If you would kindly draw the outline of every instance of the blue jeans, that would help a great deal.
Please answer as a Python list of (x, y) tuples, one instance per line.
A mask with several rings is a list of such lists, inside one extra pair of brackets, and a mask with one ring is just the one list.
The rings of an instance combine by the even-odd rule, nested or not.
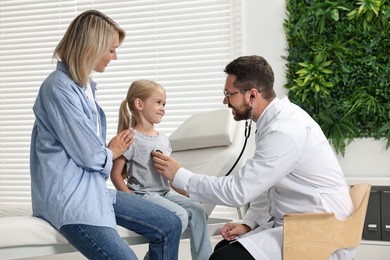
[(189, 198), (172, 191), (169, 191), (163, 195), (153, 194), (146, 194), (142, 197), (147, 200), (155, 203), (173, 212), (181, 219), (182, 225), (182, 233), (188, 228), (190, 240), (190, 245), (192, 260), (208, 260), (213, 251), (207, 225), (208, 216), (202, 205), (189, 199)]
[[(118, 190), (115, 204), (113, 205), (118, 225), (133, 231), (145, 237), (150, 240), (148, 253), (151, 260), (165, 260), (178, 259), (178, 250), (181, 233), (181, 224), (180, 220), (175, 214), (156, 204), (146, 201), (138, 196), (119, 191)], [(95, 226), (80, 224), (74, 224), (70, 225), (65, 225), (60, 228), (61, 234), (78, 250), (89, 259), (112, 259), (116, 260), (127, 259), (137, 259), (135, 254), (119, 235), (117, 231), (108, 227)]]

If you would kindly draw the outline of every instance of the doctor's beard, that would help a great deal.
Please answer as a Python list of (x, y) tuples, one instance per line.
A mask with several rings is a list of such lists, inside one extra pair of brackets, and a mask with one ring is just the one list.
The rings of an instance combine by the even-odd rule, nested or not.
[(250, 106), (243, 112), (238, 111), (238, 110), (229, 104), (228, 103), (228, 107), (232, 109), (234, 113), (233, 112), (234, 118), (234, 120), (239, 121), (249, 119), (251, 119), (251, 113), (252, 107)]

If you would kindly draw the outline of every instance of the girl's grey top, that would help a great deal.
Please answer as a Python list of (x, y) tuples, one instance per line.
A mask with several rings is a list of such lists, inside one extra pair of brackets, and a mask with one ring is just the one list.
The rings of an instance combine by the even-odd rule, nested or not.
[(153, 164), (151, 152), (154, 150), (158, 150), (165, 154), (169, 155), (172, 151), (168, 137), (160, 133), (156, 136), (145, 135), (139, 132), (136, 132), (136, 136), (134, 141), (123, 155), (127, 160), (126, 165), (127, 187), (134, 192), (140, 194), (154, 193), (163, 194), (170, 190), (170, 187), (167, 179), (158, 174), (155, 169)]

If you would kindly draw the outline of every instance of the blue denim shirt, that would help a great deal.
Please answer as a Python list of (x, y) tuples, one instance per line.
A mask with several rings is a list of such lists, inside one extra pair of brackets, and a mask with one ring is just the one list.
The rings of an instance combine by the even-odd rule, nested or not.
[[(85, 88), (77, 84), (69, 78), (66, 65), (58, 61), (56, 70), (50, 74), (42, 84), (35, 102), (33, 109), (36, 119), (33, 127), (31, 140), (30, 161), (31, 186), (33, 215), (45, 219), (58, 229), (64, 224), (86, 224), (100, 226), (106, 226), (116, 228), (116, 224), (113, 206), (117, 191), (107, 188), (106, 183), (112, 167), (112, 151), (106, 147), (106, 118), (104, 112), (97, 103), (95, 108), (86, 97)], [(100, 137), (96, 134), (98, 116), (100, 120)], [(91, 87), (95, 96), (96, 83), (91, 80)]]

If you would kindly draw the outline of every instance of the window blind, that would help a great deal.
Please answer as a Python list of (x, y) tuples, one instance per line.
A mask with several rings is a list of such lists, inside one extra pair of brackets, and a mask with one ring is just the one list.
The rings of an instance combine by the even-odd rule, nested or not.
[(108, 140), (116, 134), (118, 111), (120, 103), (125, 97), (131, 82), (138, 79), (149, 79), (157, 81), (166, 89), (167, 95), (166, 115), (156, 128), (169, 136), (187, 117), (194, 113), (222, 107), (222, 93), (225, 77), (223, 69), (229, 61), (241, 54), (241, 0), (189, 0), (185, 1), (175, 0), (104, 1), (70, 0), (55, 1), (51, 0), (0, 0), (0, 205), (11, 204), (31, 204), (29, 164), (30, 137), (34, 119), (32, 107), (41, 83), (55, 67), (55, 62), (52, 58), (53, 51), (73, 18), (86, 9), (97, 9), (114, 19), (126, 32), (126, 39), (117, 51), (118, 59), (111, 62), (104, 73), (94, 73), (92, 76), (97, 83), (97, 100), (106, 112), (108, 124)]

